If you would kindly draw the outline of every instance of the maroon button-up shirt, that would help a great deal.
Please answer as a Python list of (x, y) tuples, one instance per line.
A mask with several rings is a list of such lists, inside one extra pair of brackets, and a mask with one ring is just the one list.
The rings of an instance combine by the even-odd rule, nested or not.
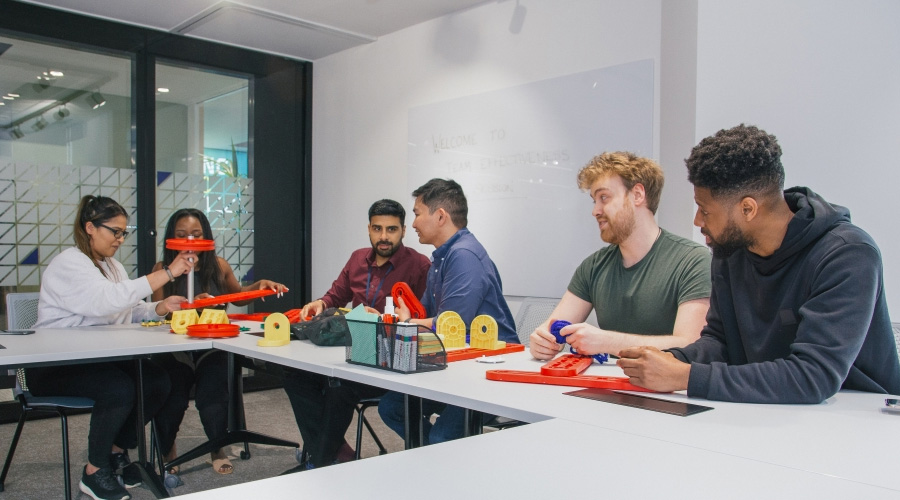
[(398, 282), (406, 282), (419, 299), (425, 291), (430, 260), (416, 251), (402, 245), (386, 263), (379, 267), (375, 265), (375, 251), (370, 247), (354, 251), (330, 289), (322, 298), (327, 307), (343, 307), (350, 302), (355, 307), (361, 303), (383, 312), (386, 298), (391, 292), (393, 285)]

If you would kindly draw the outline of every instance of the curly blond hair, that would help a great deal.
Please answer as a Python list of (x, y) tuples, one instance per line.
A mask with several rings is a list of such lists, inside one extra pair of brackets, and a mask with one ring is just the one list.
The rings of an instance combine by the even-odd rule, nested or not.
[(651, 159), (640, 157), (630, 152), (606, 152), (596, 156), (578, 172), (577, 177), (578, 188), (588, 191), (598, 178), (614, 174), (621, 178), (626, 189), (630, 190), (637, 184), (641, 184), (644, 188), (648, 207), (654, 215), (658, 208), (664, 181), (664, 175), (660, 166)]

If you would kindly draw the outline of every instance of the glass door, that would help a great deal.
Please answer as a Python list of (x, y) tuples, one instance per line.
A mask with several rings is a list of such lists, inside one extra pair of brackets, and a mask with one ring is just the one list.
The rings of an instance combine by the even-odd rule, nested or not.
[(156, 66), (156, 157), (157, 185), (156, 189), (157, 257), (162, 258), (166, 235), (166, 225), (172, 214), (181, 208), (196, 208), (206, 214), (215, 238), (217, 255), (228, 261), (238, 280), (245, 284), (253, 281), (254, 246), (253, 191), (253, 158), (250, 137), (250, 79), (159, 62)]

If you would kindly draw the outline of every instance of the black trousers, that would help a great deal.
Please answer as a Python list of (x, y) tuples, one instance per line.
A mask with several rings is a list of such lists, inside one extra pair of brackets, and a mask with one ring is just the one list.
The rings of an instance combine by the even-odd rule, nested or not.
[(334, 462), (348, 428), (352, 420), (355, 407), (360, 399), (382, 396), (386, 391), (384, 389), (299, 370), (284, 368), (284, 388), (289, 398), (303, 441), (303, 446), (315, 466), (326, 466)]
[(180, 361), (173, 355), (169, 353), (154, 356), (153, 361), (162, 366), (169, 375), (172, 387), (169, 401), (171, 405), (156, 418), (156, 426), (161, 450), (165, 456), (171, 451), (184, 416), (189, 404), (191, 388), (195, 386), (195, 402), (205, 433), (210, 440), (223, 436), (227, 432), (229, 395), (227, 386), (230, 375), (227, 368), (228, 355), (225, 351), (211, 350), (192, 353), (184, 353), (192, 357), (194, 367)]
[[(36, 396), (63, 396), (86, 397), (94, 400), (88, 439), (88, 460), (93, 466), (110, 468), (109, 460), (113, 444), (126, 450), (137, 446), (135, 401), (136, 401), (135, 363), (131, 361), (33, 368), (25, 370), (30, 392)], [(143, 361), (144, 419), (145, 424), (165, 407), (170, 393), (170, 378), (163, 369), (151, 361)]]

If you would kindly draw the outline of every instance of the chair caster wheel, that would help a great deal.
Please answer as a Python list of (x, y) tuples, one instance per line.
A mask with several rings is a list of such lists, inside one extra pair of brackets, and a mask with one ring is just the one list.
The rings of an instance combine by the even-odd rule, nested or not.
[(167, 489), (173, 489), (180, 486), (184, 484), (178, 475), (166, 473), (165, 475), (164, 484)]
[(247, 460), (247, 459), (251, 458), (251, 454), (249, 452), (245, 451), (241, 451), (240, 454), (240, 458), (243, 460)]

